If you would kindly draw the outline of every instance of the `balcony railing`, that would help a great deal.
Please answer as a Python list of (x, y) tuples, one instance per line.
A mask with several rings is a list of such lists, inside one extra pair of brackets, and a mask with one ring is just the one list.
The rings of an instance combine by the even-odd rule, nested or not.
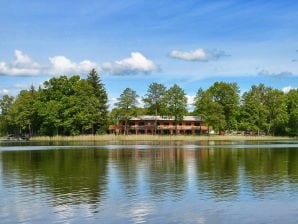
[[(116, 130), (120, 131), (129, 130), (133, 130), (138, 131), (138, 130), (142, 131), (151, 130), (155, 130), (155, 126), (156, 128), (156, 130), (161, 130), (159, 131), (168, 130), (176, 130), (176, 129), (180, 131), (206, 131), (209, 129), (208, 126), (199, 126), (181, 125), (176, 125), (178, 126), (172, 125), (156, 125), (158, 126), (150, 125), (140, 125), (142, 126), (136, 125), (127, 125), (125, 129), (125, 125), (110, 125), (109, 128), (109, 130)], [(211, 126), (210, 129), (212, 129)]]
[[(135, 130), (155, 129), (155, 126), (157, 130), (176, 130), (174, 129), (181, 130), (206, 130), (207, 128), (207, 126), (199, 126), (181, 125), (156, 125), (158, 126), (152, 125), (128, 125), (127, 124), (126, 129)], [(110, 124), (109, 129), (116, 129), (123, 130), (125, 129), (125, 125), (111, 125)]]

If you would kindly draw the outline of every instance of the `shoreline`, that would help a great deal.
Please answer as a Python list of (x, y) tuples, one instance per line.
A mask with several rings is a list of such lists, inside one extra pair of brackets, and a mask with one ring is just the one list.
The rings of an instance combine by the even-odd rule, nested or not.
[(180, 141), (197, 141), (204, 140), (202, 141), (215, 140), (227, 140), (231, 141), (236, 140), (234, 141), (240, 140), (238, 141), (244, 140), (251, 141), (274, 140), (297, 140), (298, 138), (296, 137), (272, 136), (247, 136), (215, 135), (206, 136), (188, 135), (110, 135), (91, 135), (69, 136), (52, 136), (54, 137), (46, 136), (41, 136), (31, 137), (29, 141), (62, 141), (60, 142), (67, 141), (124, 141)]

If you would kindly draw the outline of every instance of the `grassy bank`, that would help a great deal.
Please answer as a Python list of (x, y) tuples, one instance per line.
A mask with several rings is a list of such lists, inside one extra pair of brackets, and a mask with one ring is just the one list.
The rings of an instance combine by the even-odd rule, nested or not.
[(151, 141), (166, 141), (177, 140), (181, 141), (185, 140), (186, 141), (209, 140), (281, 140), (296, 139), (288, 137), (268, 136), (221, 136), (217, 135), (205, 136), (181, 135), (116, 135), (118, 136), (112, 135), (82, 135), (78, 136), (55, 136), (51, 137), (47, 136), (42, 136), (34, 137), (30, 138), (30, 141), (113, 141), (117, 140), (126, 141), (124, 140), (131, 141), (144, 141), (142, 140)]

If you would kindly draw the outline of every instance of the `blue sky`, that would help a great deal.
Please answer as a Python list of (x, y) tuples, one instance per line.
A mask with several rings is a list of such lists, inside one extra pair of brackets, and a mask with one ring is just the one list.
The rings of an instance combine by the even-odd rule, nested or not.
[(37, 86), (54, 76), (80, 74), (83, 78), (93, 66), (100, 72), (102, 80), (105, 85), (112, 103), (126, 87), (134, 88), (141, 97), (145, 94), (149, 84), (153, 82), (162, 83), (168, 87), (176, 83), (184, 89), (190, 99), (201, 86), (204, 90), (217, 81), (237, 82), (242, 92), (247, 91), (251, 85), (260, 83), (280, 89), (298, 88), (298, 1), (290, 0), (254, 1), (228, 0), (214, 1), (166, 0), (153, 1), (137, 0), (57, 1), (29, 0), (31, 1), (0, 0), (0, 94), (16, 95), (21, 89), (28, 89), (32, 84)]

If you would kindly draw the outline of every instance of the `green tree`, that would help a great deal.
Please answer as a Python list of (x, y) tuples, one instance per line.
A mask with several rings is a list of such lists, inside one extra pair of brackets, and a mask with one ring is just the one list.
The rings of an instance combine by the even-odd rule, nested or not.
[(106, 128), (107, 123), (108, 107), (107, 105), (108, 99), (107, 93), (103, 84), (101, 81), (100, 77), (94, 68), (89, 73), (87, 77), (87, 81), (90, 83), (93, 88), (94, 93), (96, 97), (96, 107), (98, 111), (97, 114), (98, 114), (97, 119), (94, 119), (93, 130), (97, 128), (99, 126), (101, 133), (105, 127)]
[(295, 109), (290, 113), (289, 118), (289, 126), (288, 124), (289, 130), (289, 134), (292, 136), (298, 136), (298, 108)]
[[(156, 116), (160, 115), (164, 115), (165, 109), (165, 105), (166, 87), (162, 84), (157, 83), (153, 82), (155, 83), (150, 84), (146, 94), (143, 99), (142, 99), (145, 104), (145, 108), (147, 108), (150, 115), (151, 114), (152, 114)], [(155, 128), (155, 132), (156, 134), (157, 123), (156, 118), (154, 126)]]
[(268, 89), (264, 84), (261, 84), (257, 86), (253, 85), (249, 91), (244, 93), (242, 97), (242, 104), (240, 108), (240, 113), (239, 117), (240, 129), (243, 130), (251, 130), (258, 131), (258, 134), (260, 131), (264, 131), (266, 130), (267, 118), (269, 113), (268, 109), (265, 104), (265, 96)]
[(286, 105), (286, 99), (285, 94), (281, 91), (276, 89), (268, 88), (266, 93), (265, 96), (265, 106), (266, 106), (269, 113), (268, 112), (267, 123), (267, 131), (268, 135), (270, 133), (274, 135), (277, 134), (285, 134), (285, 132), (286, 126), (288, 122), (288, 115)]
[(19, 134), (29, 134), (30, 136), (36, 133), (40, 123), (40, 120), (38, 116), (38, 112), (36, 106), (36, 98), (38, 98), (38, 93), (32, 86), (30, 90), (22, 90), (16, 98), (13, 105), (12, 106), (10, 112), (9, 112), (12, 119), (12, 123), (14, 123), (18, 129), (17, 132)]
[(252, 86), (250, 90), (243, 94), (242, 101), (240, 116), (239, 120), (242, 125), (242, 128), (246, 128), (251, 130), (266, 131), (267, 135), (271, 134), (273, 135), (277, 134), (281, 135), (286, 133), (286, 129), (288, 122), (289, 117), (288, 117), (286, 96), (282, 91), (268, 87), (263, 84), (256, 86)]
[(80, 76), (76, 75), (69, 78), (66, 76), (55, 77), (43, 83), (44, 87), (43, 92), (43, 100), (45, 101), (52, 100), (56, 100), (61, 101), (63, 98), (74, 94), (74, 90), (73, 88), (75, 84), (76, 83), (80, 80)]
[(40, 96), (41, 101), (44, 106), (44, 109), (41, 109), (41, 114), (43, 118), (42, 128), (41, 131), (46, 134), (53, 135), (58, 133), (64, 135), (70, 135), (79, 134), (81, 130), (77, 130), (77, 125), (74, 124), (73, 119), (74, 114), (71, 108), (74, 105), (72, 96), (75, 94), (75, 86), (80, 80), (80, 76), (73, 76), (69, 78), (66, 76), (61, 76), (52, 78), (48, 81), (44, 82), (44, 89), (42, 89), (41, 98)]
[(288, 131), (290, 135), (294, 136), (298, 136), (298, 89), (293, 89), (288, 92), (286, 96), (287, 100), (287, 107), (289, 118), (288, 127)]
[(289, 114), (294, 110), (297, 108), (298, 108), (298, 89), (293, 89), (289, 91), (286, 95), (287, 99), (286, 98), (287, 102), (287, 109)]
[(65, 76), (51, 79), (44, 84), (45, 88), (42, 92), (41, 100), (44, 105), (44, 109), (41, 109), (40, 112), (43, 118), (42, 129), (41, 128), (42, 133), (46, 133), (51, 135), (55, 134), (72, 135), (76, 135), (82, 133), (94, 133), (94, 125), (104, 120), (102, 117), (102, 104), (99, 103), (99, 97), (97, 97), (96, 92), (89, 80), (83, 80), (78, 76), (73, 76), (69, 78)]
[(237, 121), (237, 116), (239, 109), (239, 86), (235, 83), (216, 82), (204, 92), (201, 88), (198, 91), (195, 100), (195, 108), (194, 113), (201, 116), (209, 126), (212, 126), (214, 130), (220, 130), (224, 129), (229, 130), (234, 130), (238, 128)]
[(225, 126), (225, 120), (223, 106), (219, 103), (213, 100), (213, 96), (211, 92), (207, 90), (208, 91), (204, 91), (200, 88), (197, 93), (194, 102), (195, 109), (193, 114), (200, 116), (204, 119), (204, 121), (207, 125), (209, 127), (211, 126), (214, 130), (218, 131), (222, 130)]
[(225, 126), (224, 128), (228, 130), (236, 130), (237, 128), (237, 123), (236, 118), (238, 113), (240, 100), (239, 93), (239, 88), (237, 84), (236, 83), (216, 82), (207, 90), (212, 94), (212, 101), (215, 102), (219, 103), (222, 107), (225, 121)]
[(63, 126), (63, 119), (62, 114), (64, 110), (64, 106), (63, 105), (60, 101), (54, 100), (49, 100), (51, 101), (44, 102), (40, 102), (39, 107), (38, 105), (39, 111), (38, 109), (39, 117), (40, 115), (42, 121), (41, 126), (38, 134), (51, 136), (56, 135), (63, 134), (62, 130)]
[(153, 82), (155, 83), (150, 84), (146, 94), (142, 99), (145, 104), (145, 107), (148, 108), (148, 112), (153, 115), (157, 116), (158, 115), (163, 115), (165, 109), (165, 105), (166, 87), (162, 84), (157, 83)]
[(95, 124), (99, 124), (101, 122), (106, 122), (106, 113), (102, 118), (103, 114), (101, 113), (102, 105), (98, 101), (99, 98), (94, 94), (94, 90), (88, 81), (84, 80), (79, 80), (74, 87), (74, 95), (69, 97), (70, 106), (68, 112), (73, 116), (68, 116), (69, 120), (70, 126), (76, 127), (76, 130), (83, 134), (90, 133), (94, 134), (94, 130)]
[(187, 114), (187, 98), (185, 93), (183, 89), (176, 84), (173, 85), (173, 86), (166, 91), (165, 104), (166, 102), (167, 115), (174, 117), (174, 120), (176, 128), (176, 134), (177, 132), (177, 123), (183, 120), (183, 116)]
[(119, 120), (124, 120), (125, 130), (126, 135), (128, 131), (127, 128), (127, 124), (130, 118), (131, 118), (136, 115), (136, 110), (138, 102), (137, 99), (138, 95), (137, 95), (136, 91), (133, 90), (129, 88), (126, 88), (122, 93), (115, 104), (117, 115), (116, 115)]
[(4, 95), (0, 101), (0, 136), (3, 135), (10, 133), (13, 129), (11, 126), (11, 119), (9, 113), (13, 104), (14, 100), (14, 97), (8, 95)]
[(3, 115), (7, 114), (10, 109), (10, 108), (14, 101), (14, 97), (13, 96), (5, 95), (1, 98), (3, 99), (0, 99), (0, 112), (1, 112), (0, 114)]

